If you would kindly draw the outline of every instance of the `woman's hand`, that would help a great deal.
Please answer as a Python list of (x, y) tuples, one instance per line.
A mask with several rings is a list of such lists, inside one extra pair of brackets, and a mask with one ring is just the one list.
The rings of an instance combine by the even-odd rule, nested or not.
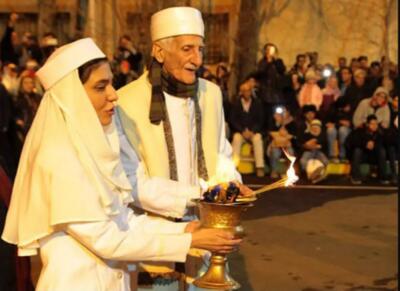
[(184, 231), (186, 233), (192, 233), (200, 228), (201, 224), (200, 225), (200, 221), (196, 220), (194, 221), (192, 221), (187, 224)]
[(192, 233), (192, 240), (191, 247), (196, 248), (204, 249), (213, 252), (224, 254), (230, 253), (236, 250), (239, 244), (241, 243), (242, 239), (234, 239), (233, 234), (225, 230), (219, 229), (210, 229), (204, 228), (196, 231)]

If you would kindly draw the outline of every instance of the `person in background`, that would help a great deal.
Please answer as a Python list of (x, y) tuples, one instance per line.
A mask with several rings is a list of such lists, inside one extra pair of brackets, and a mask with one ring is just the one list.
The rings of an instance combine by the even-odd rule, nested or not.
[(375, 61), (371, 63), (370, 67), (366, 70), (367, 72), (366, 83), (368, 86), (369, 92), (373, 92), (377, 89), (376, 88), (382, 85), (383, 74), (383, 70), (382, 65), (377, 61)]
[(239, 99), (231, 108), (229, 122), (233, 134), (232, 145), (233, 155), (234, 159), (240, 159), (241, 146), (245, 141), (249, 142), (253, 145), (253, 149), (256, 168), (256, 174), (259, 178), (264, 176), (264, 161), (263, 138), (262, 134), (264, 121), (263, 107), (259, 99), (254, 99), (252, 96), (252, 88), (249, 82), (245, 82), (240, 86), (239, 95)]
[(330, 110), (341, 95), (341, 92), (338, 86), (338, 80), (335, 74), (333, 74), (327, 78), (325, 87), (322, 90), (322, 99), (323, 97), (322, 103), (319, 110), (319, 115), (324, 118), (321, 119), (324, 123), (326, 122), (326, 118), (325, 118)]
[(339, 71), (338, 75), (339, 75), (338, 79), (340, 80), (339, 83), (340, 90), (341, 92), (340, 96), (345, 96), (346, 94), (347, 89), (349, 88), (352, 83), (352, 79), (353, 77), (351, 69), (348, 67), (342, 67)]
[(272, 121), (273, 109), (277, 106), (285, 104), (286, 101), (283, 94), (283, 90), (285, 79), (286, 68), (282, 59), (278, 57), (278, 49), (275, 44), (271, 43), (264, 44), (263, 53), (263, 58), (258, 63), (256, 76), (259, 86), (258, 91), (260, 99), (264, 102), (265, 121), (267, 125)]
[(325, 154), (326, 148), (326, 135), (322, 127), (323, 126), (320, 120), (316, 119), (311, 121), (309, 130), (304, 134), (303, 138), (302, 149), (303, 151), (300, 160), (300, 164), (303, 171), (307, 174), (307, 178), (313, 183), (317, 183), (326, 177), (326, 168), (329, 162)]
[(366, 71), (362, 69), (358, 69), (355, 71), (353, 71), (353, 80), (352, 84), (348, 87), (344, 96), (351, 105), (353, 113), (357, 107), (360, 101), (371, 96), (371, 94), (367, 84), (366, 83)]
[(369, 164), (378, 164), (378, 178), (382, 184), (387, 184), (389, 183), (386, 176), (386, 171), (385, 167), (386, 163), (386, 152), (384, 147), (382, 134), (380, 133), (378, 119), (374, 114), (368, 115), (364, 128), (363, 126), (356, 129), (351, 133), (346, 141), (347, 150), (351, 163), (351, 183), (358, 185), (362, 183), (361, 169), (360, 168), (362, 162), (366, 162)]
[(275, 108), (273, 117), (274, 121), (272, 125), (268, 130), (269, 136), (269, 143), (267, 149), (267, 155), (269, 158), (271, 169), (270, 178), (275, 179), (279, 177), (278, 170), (278, 163), (283, 154), (283, 150), (284, 150), (291, 155), (294, 155), (294, 148), (296, 137), (296, 126), (293, 118), (290, 113), (284, 106)]
[(41, 39), (40, 43), (40, 47), (42, 52), (42, 63), (40, 64), (43, 64), (52, 53), (56, 50), (59, 45), (59, 42), (57, 36), (52, 32), (46, 32)]
[[(336, 163), (340, 161), (347, 162), (347, 159), (345, 143), (347, 137), (350, 133), (352, 129), (352, 116), (351, 107), (345, 98), (341, 97), (335, 103), (327, 114), (326, 130), (327, 134), (328, 148), (328, 152), (329, 158), (332, 162)], [(337, 156), (336, 147), (336, 141), (337, 143), (339, 152)]]
[(350, 67), (353, 73), (355, 73), (357, 69), (361, 69), (361, 66), (357, 58), (352, 58), (350, 63)]
[(20, 84), (16, 101), (14, 106), (15, 108), (15, 120), (17, 127), (17, 132), (21, 145), (23, 144), (26, 136), (30, 128), (35, 116), (39, 106), (42, 96), (35, 92), (35, 76), (27, 74), (20, 78)]
[(383, 128), (388, 128), (390, 123), (390, 110), (388, 104), (388, 92), (382, 87), (378, 87), (375, 91), (372, 97), (362, 100), (357, 107), (354, 113), (353, 118), (353, 124), (355, 128), (363, 127), (367, 122), (367, 117), (372, 114), (377, 118), (379, 126)]
[(306, 105), (314, 105), (318, 111), (323, 101), (323, 99), (322, 92), (320, 88), (317, 84), (318, 77), (315, 71), (311, 69), (308, 69), (306, 75), (306, 82), (302, 87), (299, 93), (298, 97), (298, 101), (300, 108), (302, 108)]
[(360, 68), (366, 70), (364, 71), (368, 71), (369, 68), (368, 57), (364, 55), (360, 56), (359, 55), (358, 61), (360, 65)]
[(4, 63), (2, 64), (8, 63), (12, 63), (16, 65), (19, 63), (20, 53), (20, 41), (17, 33), (15, 32), (14, 27), (18, 20), (18, 13), (11, 13), (8, 20), (5, 32), (0, 42), (0, 60)]
[(398, 120), (399, 111), (398, 98), (398, 92), (393, 92), (392, 97), (389, 103), (390, 113), (390, 123), (388, 128), (383, 130), (383, 134), (384, 144), (388, 159), (390, 163), (391, 176), (391, 180), (392, 184), (398, 184), (398, 166), (400, 146), (398, 123), (395, 121)]
[(130, 36), (126, 35), (121, 36), (119, 40), (119, 45), (117, 49), (117, 51), (114, 57), (118, 64), (119, 63), (123, 60), (124, 60), (128, 61), (130, 65), (130, 69), (136, 73), (139, 76), (142, 72), (142, 60), (143, 58), (142, 53), (137, 50), (134, 46), (130, 37)]
[(133, 81), (137, 79), (138, 77), (137, 73), (135, 71), (131, 70), (130, 63), (126, 60), (122, 60), (119, 64), (118, 71), (115, 76), (113, 81), (114, 89), (118, 89)]
[(2, 83), (14, 101), (15, 101), (18, 91), (19, 85), (18, 70), (17, 66), (13, 63), (5, 63), (3, 67), (3, 74), (1, 80)]
[(29, 32), (25, 32), (22, 38), (21, 55), (19, 59), (19, 66), (23, 68), (29, 60), (35, 60), (38, 64), (42, 63), (43, 55), (42, 57), (42, 52), (39, 46), (37, 37), (33, 35)]

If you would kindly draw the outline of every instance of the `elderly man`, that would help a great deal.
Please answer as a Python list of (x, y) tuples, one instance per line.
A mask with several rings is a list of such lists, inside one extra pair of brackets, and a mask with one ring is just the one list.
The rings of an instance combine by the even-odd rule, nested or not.
[[(193, 212), (191, 199), (201, 197), (200, 179), (207, 181), (217, 175), (217, 168), (226, 162), (228, 166), (226, 176), (233, 180), (241, 180), (231, 160), (231, 147), (225, 136), (224, 119), (221, 90), (212, 83), (197, 77), (196, 72), (202, 64), (204, 45), (204, 26), (201, 14), (197, 9), (186, 7), (175, 7), (162, 10), (154, 14), (151, 19), (152, 54), (153, 58), (149, 71), (117, 92), (120, 97), (118, 111), (122, 157), (125, 169), (134, 187), (133, 193), (136, 206), (146, 211), (156, 219), (180, 219), (190, 217)], [(182, 277), (175, 266), (165, 264), (159, 265), (151, 264), (141, 264), (139, 276), (139, 285), (151, 285), (152, 290), (178, 290), (178, 280)], [(250, 194), (251, 190), (242, 185), (242, 192)]]

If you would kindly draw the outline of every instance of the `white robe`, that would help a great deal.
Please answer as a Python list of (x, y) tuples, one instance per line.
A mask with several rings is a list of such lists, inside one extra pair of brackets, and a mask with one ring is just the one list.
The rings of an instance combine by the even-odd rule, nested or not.
[(137, 216), (133, 214), (132, 210), (122, 205), (119, 214), (109, 221), (82, 223), (69, 223), (56, 232), (40, 240), (40, 254), (43, 266), (36, 290), (41, 291), (130, 291), (130, 283), (128, 271), (129, 267), (127, 262), (147, 260), (178, 261), (182, 262), (186, 260), (186, 255), (189, 250), (191, 241), (191, 234), (182, 234), (186, 223), (174, 223), (163, 220), (148, 219), (146, 215)]

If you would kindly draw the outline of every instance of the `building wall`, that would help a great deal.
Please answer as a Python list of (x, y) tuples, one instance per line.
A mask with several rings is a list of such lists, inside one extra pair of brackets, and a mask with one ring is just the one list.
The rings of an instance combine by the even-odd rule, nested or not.
[[(301, 52), (314, 51), (319, 52), (320, 62), (325, 63), (330, 62), (336, 64), (338, 56), (344, 56), (348, 58), (367, 55), (370, 61), (379, 60), (381, 56), (385, 54), (384, 47), (386, 3), (391, 1), (382, 0), (303, 0), (305, 1), (288, 0), (284, 1), (268, 1), (278, 3), (289, 2), (288, 6), (278, 15), (264, 20), (259, 37), (260, 53), (263, 44), (267, 42), (275, 43), (280, 51), (280, 55), (286, 63), (292, 65), (297, 54)], [(394, 4), (389, 13), (389, 59), (397, 63), (397, 51), (398, 17), (397, 12), (398, 0), (393, 0)], [(263, 9), (271, 8), (265, 2)]]

